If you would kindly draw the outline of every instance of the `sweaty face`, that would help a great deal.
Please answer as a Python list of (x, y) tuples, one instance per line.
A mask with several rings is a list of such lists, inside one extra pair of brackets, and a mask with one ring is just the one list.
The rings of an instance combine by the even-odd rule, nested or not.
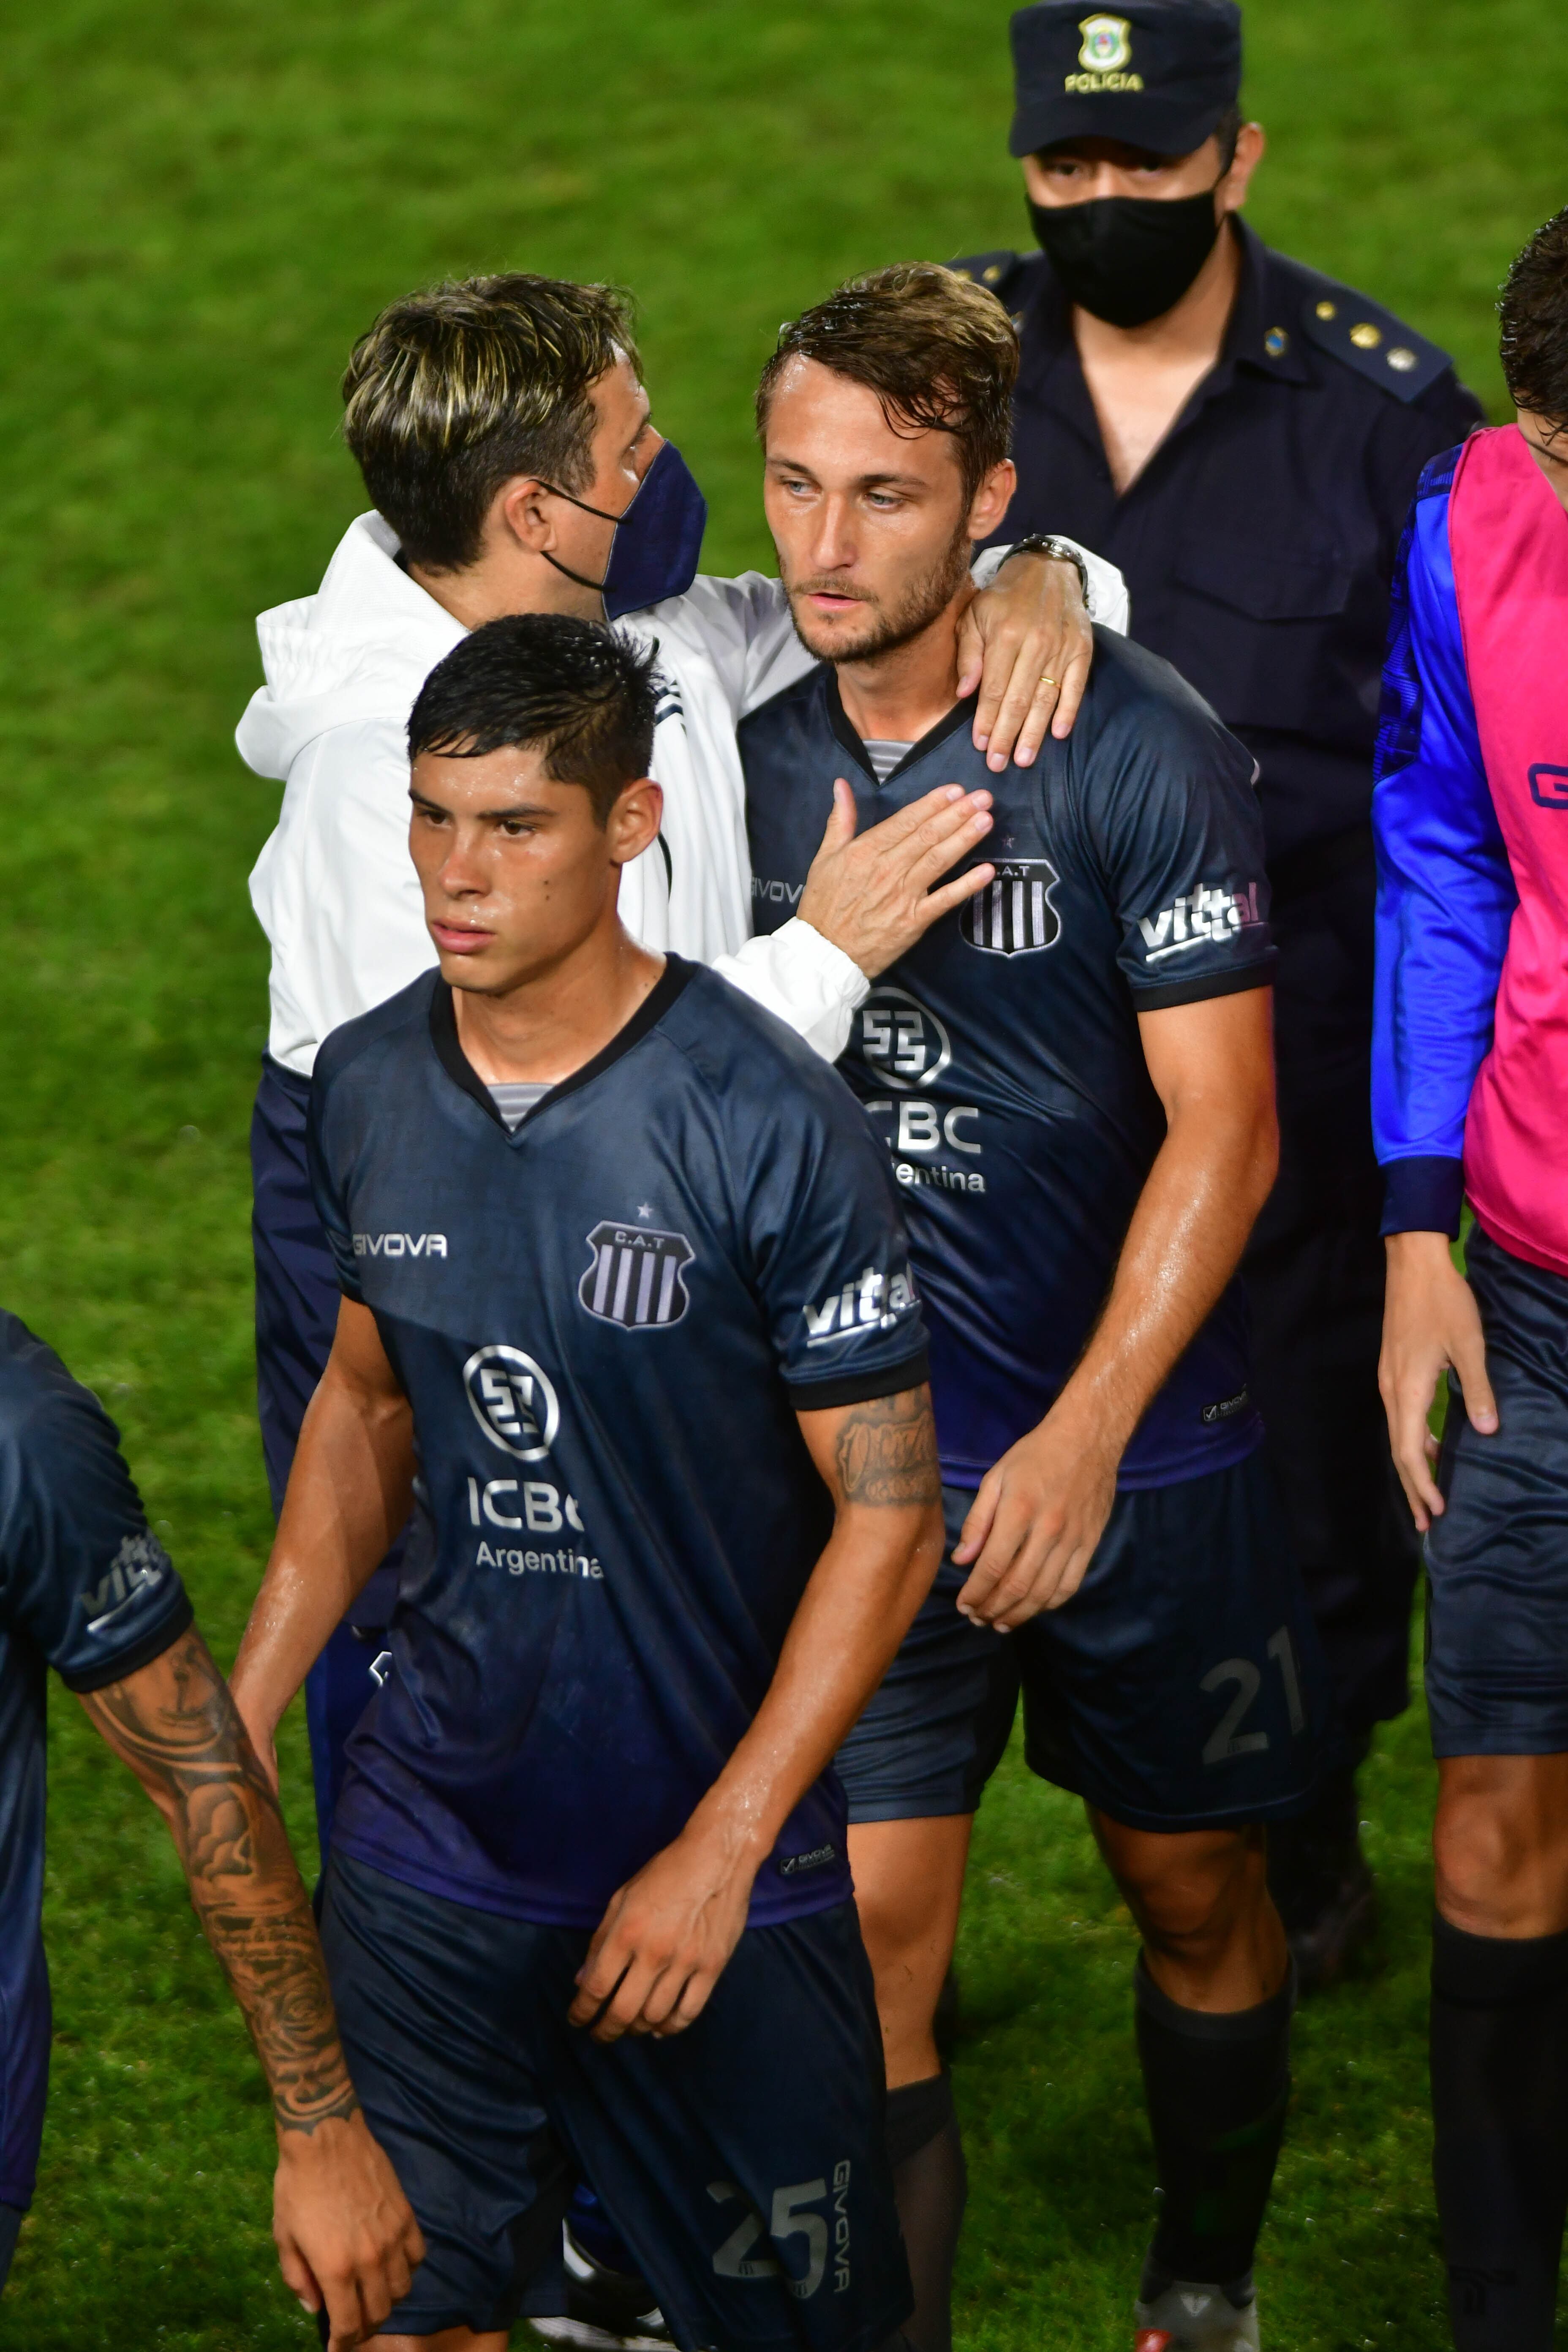
[[(549, 971), (579, 946), (615, 908), (620, 864), (637, 853), (658, 826), (658, 787), (630, 786), (601, 830), (585, 788), (548, 779), (536, 749), (510, 746), (474, 759), (424, 752), (415, 762), (411, 782), (410, 848), (424, 896), (426, 920), (445, 978), (453, 987), (500, 994)], [(651, 793), (655, 807), (650, 829), (639, 803)]]
[(900, 432), (889, 423), (876, 393), (812, 361), (795, 357), (776, 383), (767, 421), (764, 505), (795, 627), (806, 648), (819, 658), (837, 662), (865, 659), (910, 642), (938, 620), (965, 583), (970, 551), (970, 511), (953, 438), (942, 431)]

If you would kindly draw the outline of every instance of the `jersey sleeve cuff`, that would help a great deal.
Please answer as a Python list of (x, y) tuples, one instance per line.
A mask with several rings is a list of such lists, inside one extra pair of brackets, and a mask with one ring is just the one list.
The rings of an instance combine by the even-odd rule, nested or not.
[(1272, 985), (1276, 958), (1272, 952), (1267, 961), (1255, 961), (1243, 967), (1147, 987), (1138, 984), (1132, 991), (1135, 1009), (1141, 1013), (1184, 1005)]
[(194, 1622), (194, 1606), (183, 1591), (175, 1606), (169, 1614), (108, 1661), (89, 1670), (60, 1673), (67, 1687), (79, 1696), (89, 1695), (127, 1678), (160, 1656), (187, 1632)]
[(1380, 1232), (1384, 1235), (1405, 1232), (1440, 1232), (1456, 1241), (1459, 1234), (1464, 1186), (1463, 1159), (1432, 1155), (1405, 1158), (1388, 1164), (1384, 1170), (1385, 1196)]
[(929, 1352), (924, 1347), (916, 1354), (890, 1367), (844, 1374), (837, 1379), (816, 1381), (788, 1381), (790, 1402), (796, 1412), (832, 1410), (899, 1393), (926, 1383), (929, 1378)]

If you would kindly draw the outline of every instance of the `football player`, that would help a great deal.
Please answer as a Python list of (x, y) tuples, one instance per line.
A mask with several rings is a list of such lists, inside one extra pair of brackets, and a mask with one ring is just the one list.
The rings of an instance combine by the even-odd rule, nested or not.
[[(1085, 1798), (1097, 1840), (1141, 1930), (1137, 2032), (1163, 2203), (1136, 2303), (1141, 2347), (1255, 2346), (1252, 2259), (1284, 2122), (1292, 1979), (1285, 1937), (1267, 1888), (1263, 1825), (1310, 1800), (1321, 1762), (1325, 1675), (1263, 1467), (1235, 1267), (1276, 1168), (1267, 897), (1251, 759), (1167, 665), (1104, 633), (1074, 733), (993, 780), (992, 878), (889, 969), (859, 1011), (842, 1066), (890, 1151), (928, 1318), (950, 1549), (933, 1592), (838, 1761), (850, 1797), (854, 1871), (888, 2044), (890, 2145), (916, 2279), (919, 2352), (944, 2352), (963, 2161), (931, 2022), (952, 1950), (973, 1812), (1006, 1740), (1021, 1682), (1031, 1767)], [(758, 392), (767, 514), (799, 635), (820, 666), (742, 723), (752, 860), (763, 911), (799, 883), (835, 793), (871, 824), (975, 767), (952, 631), (973, 543), (998, 527), (1014, 488), (1007, 433), (1017, 345), (1005, 312), (949, 270), (910, 265), (856, 281), (785, 329)]]
[(857, 1105), (829, 1067), (782, 1024), (706, 969), (637, 944), (616, 917), (620, 873), (657, 838), (662, 793), (648, 776), (658, 690), (650, 653), (584, 619), (532, 614), (481, 625), (437, 667), (411, 713), (412, 849), (438, 967), (332, 1035), (316, 1061), (310, 1129), (316, 1197), (344, 1294), (331, 1358), (307, 1414), (272, 1558), (237, 1665), (237, 1698), (261, 1745), (417, 1494), (417, 1529), (389, 1629), (386, 1678), (350, 1740), (324, 1888), (322, 1935), (354, 2080), (421, 2219), (427, 2257), (377, 2345), (500, 2352), (521, 2309), (559, 2310), (562, 2214), (574, 2173), (592, 2179), (680, 2345), (870, 2351), (900, 2326), (910, 2298), (884, 2143), (881, 2044), (848, 1874), (841, 1794), (826, 1768), (929, 1588), (942, 1540), (923, 1332), (893, 1185)]
[(279, 2150), (273, 2226), (285, 2280), (321, 2322), (322, 2340), (347, 2352), (405, 2291), (422, 2250), (416, 2227), (388, 2161), (369, 2132), (343, 2060), (315, 1927), (276, 1802), (197, 1626), (179, 1573), (148, 1522), (110, 1422), (97, 1400), (18, 1318), (0, 1311), (0, 2288), (34, 2192), (48, 2076), (52, 2004), (40, 1922), (44, 1876), (47, 1667), (76, 1694), (108, 1746), (135, 1774), (172, 1832), (197, 1917), (245, 2017), (271, 2091)]

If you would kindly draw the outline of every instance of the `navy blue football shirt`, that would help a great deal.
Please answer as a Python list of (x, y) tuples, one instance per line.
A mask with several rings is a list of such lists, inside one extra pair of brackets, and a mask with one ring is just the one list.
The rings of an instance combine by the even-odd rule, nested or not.
[(51, 2010), (40, 1927), (45, 1837), (46, 1678), (51, 1665), (75, 1692), (89, 1692), (121, 1679), (161, 1654), (191, 1623), (191, 1607), (167, 1554), (151, 1530), (119, 1448), (117, 1432), (93, 1395), (73, 1380), (58, 1358), (16, 1317), (0, 1311), (0, 2201), (25, 2208), (31, 2199), (47, 2084)]
[[(434, 973), (332, 1034), (315, 1066), (310, 1139), (313, 1183), (345, 1295), (368, 1306), (414, 1414), (426, 1541), (412, 1545), (390, 1630), (388, 1675), (352, 1738), (333, 1842), (389, 1874), (479, 1907), (547, 1924), (596, 1926), (611, 1894), (680, 1832), (749, 1726), (771, 1682), (786, 1631), (832, 1527), (832, 1507), (795, 1415), (895, 1392), (925, 1381), (926, 1346), (895, 1189), (851, 1093), (800, 1041), (716, 976), (672, 957), (647, 1002), (602, 1054), (541, 1099), (510, 1131), (460, 1049), (449, 990)], [(751, 1917), (759, 1925), (826, 1907), (848, 1895), (842, 1794), (829, 1774), (805, 1796), (757, 1878)]]
[[(1143, 1059), (1136, 1014), (1266, 983), (1274, 959), (1251, 758), (1173, 670), (1137, 646), (1100, 629), (1091, 684), (1071, 737), (1047, 742), (1034, 766), (991, 774), (971, 740), (973, 700), (955, 708), (880, 783), (842, 708), (833, 668), (823, 665), (749, 717), (741, 727), (757, 928), (773, 929), (793, 912), (829, 813), (835, 776), (849, 778), (864, 828), (948, 782), (994, 793), (995, 827), (973, 862), (995, 862), (998, 878), (962, 910), (944, 917), (871, 988), (840, 1066), (888, 1146), (903, 1195), (930, 1335), (932, 1385), (944, 1477), (969, 1487), (1047, 1412), (1079, 1357), (1107, 1292), (1136, 1202), (1164, 1135), (1164, 1117)], [(1248, 1398), (1245, 1305), (1234, 1282), (1147, 1412), (1121, 1465), (1123, 1487), (1155, 1486), (1234, 1464), (1260, 1441), (1261, 1425)]]

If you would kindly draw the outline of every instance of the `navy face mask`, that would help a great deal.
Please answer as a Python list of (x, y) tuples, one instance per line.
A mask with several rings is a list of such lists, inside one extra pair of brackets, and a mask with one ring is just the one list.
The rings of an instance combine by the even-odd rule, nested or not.
[(674, 444), (664, 442), (621, 515), (611, 515), (552, 485), (546, 486), (575, 507), (616, 524), (603, 580), (590, 581), (547, 554), (546, 560), (567, 577), (601, 593), (607, 622), (688, 592), (696, 575), (707, 515), (706, 499)]
[(1212, 251), (1219, 233), (1212, 188), (1189, 197), (1168, 200), (1112, 196), (1061, 206), (1027, 205), (1036, 235), (1069, 300), (1109, 323), (1123, 329), (1143, 325), (1164, 314), (1185, 294)]

